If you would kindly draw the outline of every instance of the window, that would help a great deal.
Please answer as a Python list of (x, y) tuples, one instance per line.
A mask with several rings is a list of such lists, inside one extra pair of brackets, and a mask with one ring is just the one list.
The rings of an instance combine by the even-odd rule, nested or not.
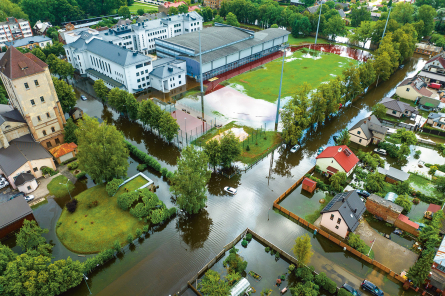
[(338, 218), (337, 223), (338, 224), (342, 223), (341, 222), (341, 218)]
[(360, 144), (362, 141), (362, 139), (360, 139), (359, 142)]
[(51, 131), (54, 133), (56, 131), (54, 127), (51, 127)]
[(141, 87), (141, 85), (138, 85), (139, 90)]
[(42, 131), (42, 132), (45, 137), (47, 134), (45, 130)]
[(137, 79), (138, 84), (141, 80), (139, 79)]
[(39, 85), (38, 80), (34, 80), (35, 85), (38, 87)]
[(441, 127), (443, 125), (439, 123), (438, 122), (437, 127)]
[(359, 131), (357, 131), (357, 134), (360, 135), (362, 133)]
[(331, 214), (330, 219), (331, 220), (335, 219), (334, 218), (334, 214)]
[(38, 170), (37, 166), (36, 168), (35, 166), (33, 169), (34, 172), (37, 172)]
[(29, 91), (29, 87), (28, 83), (24, 83), (24, 85), (27, 91), (28, 89)]
[(27, 186), (27, 189), (30, 190), (31, 190), (31, 186)]
[(137, 66), (136, 64), (136, 69), (138, 69), (144, 66), (142, 65), (144, 64), (138, 64)]
[(35, 101), (34, 100), (30, 100), (31, 105), (34, 106), (35, 106)]
[(60, 144), (60, 140), (57, 138), (56, 137), (55, 142), (56, 144)]
[(47, 142), (47, 147), (49, 148), (53, 147), (52, 146), (51, 142)]
[(145, 70), (145, 73), (148, 73), (148, 70)]
[(181, 75), (179, 75), (178, 78), (181, 78)]
[(408, 92), (411, 90), (408, 88), (405, 90)]
[(337, 229), (339, 229), (339, 226), (337, 225), (334, 227)]
[(396, 114), (395, 115), (398, 113), (396, 112), (398, 111), (394, 110), (393, 109), (392, 114)]
[(37, 116), (37, 120), (40, 121), (41, 121), (41, 117), (39, 116)]
[(40, 99), (43, 104), (45, 101), (44, 97), (42, 96), (41, 95)]
[(143, 75), (144, 73), (144, 71), (141, 71), (140, 74)]
[(138, 71), (136, 74), (136, 76), (139, 76), (140, 75)]
[(47, 117), (47, 118), (51, 118), (51, 116), (49, 112), (46, 113)]

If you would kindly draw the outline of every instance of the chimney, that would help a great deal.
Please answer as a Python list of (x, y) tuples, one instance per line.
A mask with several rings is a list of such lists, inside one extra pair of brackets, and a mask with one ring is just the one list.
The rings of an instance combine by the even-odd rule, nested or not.
[(343, 196), (342, 200), (343, 204), (345, 202), (345, 198)]
[(357, 209), (354, 209), (354, 213), (357, 213)]
[(371, 116), (367, 118), (369, 119), (370, 120), (371, 120)]
[(365, 119), (364, 123), (366, 124), (367, 122)]

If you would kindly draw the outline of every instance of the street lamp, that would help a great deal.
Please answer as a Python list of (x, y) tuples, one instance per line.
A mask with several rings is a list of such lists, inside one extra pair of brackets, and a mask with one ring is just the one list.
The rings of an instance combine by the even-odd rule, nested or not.
[(276, 119), (275, 126), (275, 131), (277, 131), (278, 125), (279, 114), (280, 104), (281, 94), (283, 75), (284, 66), (285, 52), (286, 47), (287, 49), (287, 44), (283, 44), (280, 49), (281, 50), (283, 50), (283, 54), (282, 65), (280, 82), (279, 93), (277, 105)]
[(88, 279), (89, 278), (84, 275), (86, 274), (83, 274), (84, 279), (88, 289), (91, 295), (92, 293), (89, 287), (87, 281)]
[(69, 180), (69, 178), (65, 184), (63, 183), (58, 183), (61, 185), (65, 185), (67, 188), (67, 190), (70, 196), (71, 201), (72, 199), (69, 189), (68, 184)]

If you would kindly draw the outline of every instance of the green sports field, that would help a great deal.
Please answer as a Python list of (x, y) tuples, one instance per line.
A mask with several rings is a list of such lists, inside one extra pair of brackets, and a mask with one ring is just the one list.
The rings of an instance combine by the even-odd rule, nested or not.
[[(310, 54), (308, 48), (295, 52), (290, 56), (286, 57), (284, 67), (284, 73), (282, 91), (282, 97), (291, 96), (294, 94), (297, 87), (305, 82), (309, 83), (313, 88), (317, 88), (321, 83), (329, 81), (341, 74), (344, 68), (349, 66), (350, 63), (357, 64), (358, 62), (352, 59), (343, 57), (330, 53), (324, 53), (312, 50)], [(230, 86), (240, 90), (248, 96), (274, 103), (277, 100), (280, 80), (281, 71), (282, 57), (253, 70), (239, 75), (229, 80)]]

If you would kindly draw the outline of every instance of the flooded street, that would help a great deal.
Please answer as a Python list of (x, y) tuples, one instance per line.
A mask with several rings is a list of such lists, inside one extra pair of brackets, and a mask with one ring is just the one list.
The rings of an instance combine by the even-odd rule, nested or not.
[[(164, 295), (175, 294), (186, 285), (187, 281), (221, 250), (221, 248), (248, 227), (284, 250), (290, 253), (296, 237), (307, 233), (306, 229), (270, 209), (274, 200), (314, 166), (316, 153), (319, 147), (333, 144), (332, 135), (347, 127), (351, 126), (370, 113), (370, 108), (384, 97), (392, 95), (395, 91), (395, 86), (408, 76), (412, 76), (421, 69), (425, 62), (423, 56), (414, 56), (406, 64), (404, 69), (396, 71), (389, 80), (372, 89), (362, 98), (340, 112), (338, 116), (329, 120), (315, 132), (307, 133), (302, 145), (302, 149), (295, 154), (275, 151), (246, 173), (230, 179), (213, 174), (209, 183), (209, 193), (207, 207), (198, 214), (193, 216), (180, 215), (170, 222), (152, 229), (149, 236), (139, 245), (89, 275), (88, 282), (93, 294), (106, 295)], [(374, 282), (389, 295), (413, 295), (402, 290), (400, 284), (391, 281), (373, 267), (320, 236), (311, 236), (315, 253), (311, 263), (319, 271), (324, 271), (340, 285), (347, 281), (358, 287), (361, 280), (366, 277)], [(76, 91), (76, 95), (84, 94), (88, 97), (87, 101), (78, 100), (78, 106), (86, 113), (115, 125), (129, 141), (158, 160), (164, 166), (173, 171), (180, 153), (179, 149), (166, 143), (148, 128), (119, 115), (99, 102), (91, 98), (92, 86), (82, 81), (81, 87), (85, 92)], [(36, 210), (36, 218), (41, 226), (51, 228), (56, 223), (61, 211), (53, 200)], [(150, 171), (144, 171), (146, 175), (154, 180), (160, 187), (156, 192), (160, 199), (169, 207), (173, 205), (167, 184), (160, 175)], [(237, 108), (237, 101), (229, 98), (230, 91), (226, 89), (225, 95), (205, 104), (224, 104), (224, 108), (233, 108), (235, 112), (248, 113)], [(77, 259), (84, 260), (66, 250), (55, 238), (54, 227), (49, 234), (56, 245), (53, 254), (58, 260), (70, 255)], [(240, 108), (257, 108), (268, 120), (255, 120), (261, 125), (268, 121), (272, 111), (259, 107), (259, 99)], [(63, 295), (89, 295), (87, 286), (83, 283), (77, 287), (68, 291)], [(228, 195), (223, 191), (224, 186), (237, 188), (238, 194), (234, 196)], [(129, 176), (135, 175), (137, 162), (130, 158)], [(218, 90), (206, 96), (216, 95)], [(90, 182), (84, 188), (95, 185)]]

